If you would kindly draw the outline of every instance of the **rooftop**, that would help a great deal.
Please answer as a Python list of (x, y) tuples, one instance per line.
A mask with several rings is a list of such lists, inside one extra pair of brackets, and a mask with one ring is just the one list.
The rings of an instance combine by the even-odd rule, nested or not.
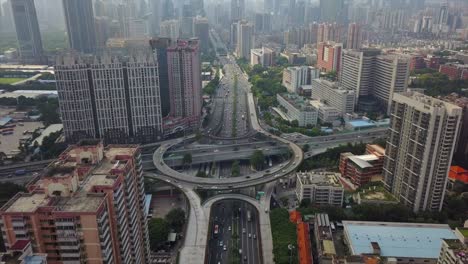
[[(410, 91), (406, 92), (398, 93), (395, 94), (395, 99), (402, 99), (402, 97), (405, 97), (415, 101), (421, 103), (426, 111), (431, 110), (430, 107), (438, 108), (442, 108), (446, 109), (450, 111), (457, 109), (461, 111), (460, 107), (452, 103), (447, 102), (421, 93)], [(410, 102), (413, 103), (415, 102)]]
[(304, 111), (316, 111), (308, 102), (305, 98), (296, 94), (290, 93), (285, 93), (283, 94), (278, 94), (278, 96), (279, 96), (285, 100), (290, 104), (294, 106), (295, 108), (300, 109)]
[(17, 198), (13, 201), (9, 201), (12, 202), (8, 207), (8, 203), (6, 204), (7, 208), (5, 211), (8, 212), (25, 212), (23, 213), (33, 212), (40, 206), (45, 206), (49, 204), (50, 200), (45, 193), (35, 193), (31, 194), (27, 193), (20, 193)]
[(373, 121), (367, 120), (350, 120), (352, 121), (347, 121), (347, 123), (354, 127), (359, 128), (368, 127), (372, 127), (376, 126)]
[(373, 154), (369, 154), (365, 155), (361, 155), (355, 156), (353, 155), (348, 157), (352, 162), (358, 166), (363, 169), (366, 168), (371, 168), (374, 166), (369, 162), (380, 160), (378, 159), (380, 158)]
[(104, 201), (105, 197), (105, 193), (80, 193), (72, 197), (61, 197), (56, 205), (56, 211), (73, 212), (94, 212), (98, 210), (101, 205)]
[[(17, 195), (5, 205), (2, 209), (8, 212), (33, 212), (40, 206), (53, 206), (55, 211), (72, 212), (94, 212), (100, 208), (105, 198), (105, 193), (95, 193), (93, 187), (102, 186), (108, 186), (112, 187), (118, 179), (117, 175), (124, 173), (128, 170), (128, 159), (134, 156), (138, 148), (136, 145), (110, 145), (104, 149), (100, 141), (82, 141), (79, 145), (71, 146), (64, 152), (60, 155), (59, 159), (50, 164), (28, 187), (32, 193), (21, 193)], [(56, 194), (56, 190), (61, 190), (59, 185), (62, 185), (64, 192), (60, 191)], [(49, 196), (50, 192), (58, 196)]]
[(299, 172), (296, 174), (298, 179), (300, 180), (302, 184), (307, 185), (333, 186), (334, 187), (342, 187), (342, 185), (339, 180), (340, 173), (328, 172)]
[(399, 257), (428, 258), (437, 259), (439, 254), (442, 243), (442, 239), (456, 239), (455, 235), (448, 225), (444, 224), (430, 224), (408, 223), (382, 222), (343, 221), (344, 231), (349, 243), (351, 254), (356, 255), (364, 254), (373, 252), (371, 242), (377, 242), (381, 249), (381, 256), (388, 257)]

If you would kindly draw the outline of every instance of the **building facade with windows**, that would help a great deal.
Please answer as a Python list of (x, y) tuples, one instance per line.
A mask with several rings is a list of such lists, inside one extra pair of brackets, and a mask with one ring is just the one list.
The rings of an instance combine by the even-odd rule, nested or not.
[(5, 204), (0, 210), (1, 219), (0, 223), (6, 248), (10, 249), (21, 241), (30, 241), (33, 253), (46, 253), (48, 263), (120, 263), (149, 263), (150, 253), (147, 220), (144, 210), (145, 200), (140, 149), (135, 145), (110, 145), (105, 148), (100, 140), (86, 140), (70, 147), (60, 155), (58, 159), (45, 168), (27, 187), (28, 193), (18, 193)]
[(391, 103), (390, 118), (390, 126), (388, 132), (383, 171), (383, 177), (386, 189), (390, 192), (403, 204), (411, 208), (414, 212), (423, 211), (438, 211), (442, 209), (448, 178), (449, 168), (451, 163), (457, 137), (459, 131), (462, 108), (447, 102), (415, 92), (408, 92), (399, 94), (395, 94)]
[(102, 138), (107, 143), (153, 142), (162, 138), (162, 123), (161, 104), (157, 61), (152, 53), (138, 53), (125, 58), (112, 57), (107, 55), (90, 60), (69, 54), (58, 58), (55, 68), (56, 83), (60, 105), (60, 111), (63, 123), (66, 140), (70, 142), (76, 142), (82, 139), (91, 138)]
[(344, 196), (344, 189), (342, 185), (339, 180), (339, 173), (325, 172), (297, 172), (296, 175), (296, 195), (299, 201), (302, 201), (304, 199), (308, 199), (312, 204), (321, 205), (326, 205), (341, 206), (343, 202)]
[(317, 124), (318, 114), (317, 110), (310, 105), (307, 100), (302, 97), (295, 94), (277, 94), (277, 99), (280, 106), (281, 111), (286, 117), (287, 121), (292, 122), (295, 120), (297, 120), (299, 126), (303, 127), (308, 126), (313, 126)]

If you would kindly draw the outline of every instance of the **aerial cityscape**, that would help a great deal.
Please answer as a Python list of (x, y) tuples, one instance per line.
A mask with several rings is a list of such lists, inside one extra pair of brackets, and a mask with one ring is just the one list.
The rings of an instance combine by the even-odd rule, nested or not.
[(468, 264), (468, 0), (0, 0), (0, 253), (1, 264), (388, 264)]

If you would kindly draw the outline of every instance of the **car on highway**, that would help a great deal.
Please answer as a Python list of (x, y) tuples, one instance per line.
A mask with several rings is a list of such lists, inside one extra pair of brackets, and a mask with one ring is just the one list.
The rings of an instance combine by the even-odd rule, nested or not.
[(223, 247), (223, 241), (220, 241), (219, 244), (219, 246)]
[(250, 234), (249, 232), (248, 237), (251, 238), (252, 236), (251, 232)]
[(253, 239), (256, 239), (256, 235), (254, 233), (253, 235)]
[(244, 228), (242, 228), (242, 233), (246, 234), (244, 233), (246, 233), (246, 229)]
[(247, 256), (244, 256), (244, 262), (247, 262)]
[(228, 231), (231, 231), (232, 229), (230, 225), (228, 228)]
[(223, 247), (224, 252), (225, 251), (227, 250), (227, 246), (225, 244)]

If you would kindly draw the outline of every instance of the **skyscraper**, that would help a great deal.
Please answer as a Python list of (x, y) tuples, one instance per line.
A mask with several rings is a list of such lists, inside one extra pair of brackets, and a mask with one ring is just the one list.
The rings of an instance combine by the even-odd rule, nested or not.
[(104, 148), (103, 143), (97, 140), (87, 140), (70, 147), (28, 184), (28, 193), (18, 193), (0, 209), (1, 227), (5, 238), (4, 243), (8, 250), (27, 241), (31, 242), (33, 253), (46, 253), (48, 263), (123, 263), (128, 264), (150, 263), (150, 255), (147, 218), (144, 208), (145, 201), (140, 149), (135, 145), (113, 145)]
[(395, 94), (391, 103), (390, 118), (390, 127), (386, 146), (383, 175), (386, 189), (394, 194), (399, 201), (409, 207), (415, 212), (430, 210), (438, 212), (442, 209), (450, 165), (456, 139), (460, 124), (462, 109), (455, 105), (415, 92), (406, 92), (399, 94)]
[(201, 77), (201, 69), (199, 43), (199, 39), (191, 39), (189, 40), (179, 40), (167, 49), (168, 72), (169, 82), (169, 91), (171, 107), (170, 108), (170, 117), (176, 122), (180, 122), (191, 127), (198, 127), (200, 123), (202, 104)]
[(203, 15), (204, 11), (204, 1), (202, 0), (190, 0), (191, 4), (192, 7), (195, 13), (195, 15)]
[(323, 22), (331, 22), (342, 23), (346, 21), (346, 12), (345, 7), (344, 0), (320, 0), (320, 20)]
[(254, 26), (250, 23), (246, 21), (239, 21), (237, 24), (237, 38), (236, 53), (239, 58), (243, 58), (248, 59), (250, 58), (250, 51), (254, 46)]
[(209, 48), (209, 40), (210, 42), (209, 33), (209, 26), (208, 19), (204, 17), (197, 17), (194, 19), (193, 28), (193, 35), (200, 40), (200, 45), (201, 51), (202, 51), (206, 52)]
[(349, 49), (360, 49), (362, 45), (362, 37), (361, 26), (358, 24), (354, 23), (350, 23), (348, 27), (347, 37), (346, 48)]
[(3, 32), (14, 32), (15, 29), (13, 23), (12, 13), (10, 0), (8, 0), (0, 4), (1, 5), (2, 13), (0, 17), (0, 21), (2, 25), (1, 24), (0, 30)]
[(95, 22), (94, 17), (92, 0), (82, 0), (78, 1), (74, 0), (63, 0), (64, 13), (67, 27), (67, 33), (70, 45), (71, 48), (77, 51), (85, 53), (94, 53), (97, 45), (96, 38)]
[(179, 38), (180, 34), (180, 24), (179, 20), (171, 19), (173, 20), (169, 20), (163, 21), (162, 22), (160, 26), (160, 34), (158, 34), (162, 37), (166, 37), (170, 38), (174, 41), (175, 41)]
[(69, 55), (58, 58), (55, 68), (61, 115), (63, 120), (65, 137), (67, 141), (74, 142), (86, 138), (102, 138), (107, 143), (114, 143), (151, 142), (160, 139), (162, 135), (162, 119), (157, 62), (151, 54), (139, 53), (126, 58), (119, 58), (106, 55), (86, 63), (82, 58)]
[(172, 44), (171, 38), (155, 38), (149, 41), (154, 53), (157, 54), (158, 65), (159, 81), (160, 88), (161, 106), (162, 116), (165, 117), (170, 113), (169, 88), (168, 64), (167, 55), (167, 50)]
[(235, 22), (239, 20), (243, 19), (245, 10), (245, 0), (231, 0), (231, 4), (230, 15), (231, 22)]
[(150, 27), (149, 31), (150, 35), (154, 37), (159, 35), (160, 30), (160, 25), (162, 20), (163, 12), (163, 7), (164, 3), (162, 2), (165, 0), (149, 0), (149, 8), (151, 13), (150, 18)]
[(20, 59), (26, 63), (46, 63), (46, 59), (43, 55), (43, 48), (37, 17), (34, 0), (10, 0), (11, 4), (13, 17), (18, 41)]

